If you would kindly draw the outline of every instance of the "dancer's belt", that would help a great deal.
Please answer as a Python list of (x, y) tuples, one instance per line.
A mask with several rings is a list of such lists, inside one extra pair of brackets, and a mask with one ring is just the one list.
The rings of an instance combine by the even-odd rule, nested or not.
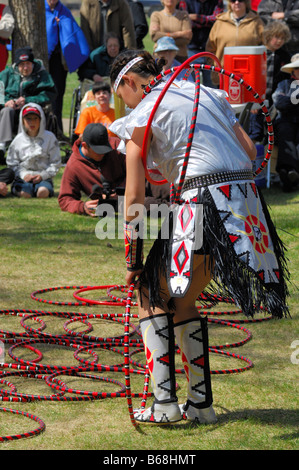
[(188, 180), (183, 184), (182, 192), (189, 190), (207, 186), (211, 185), (224, 183), (229, 181), (240, 180), (244, 180), (253, 179), (253, 174), (252, 170), (237, 170), (235, 171), (228, 171), (213, 173), (195, 177)]

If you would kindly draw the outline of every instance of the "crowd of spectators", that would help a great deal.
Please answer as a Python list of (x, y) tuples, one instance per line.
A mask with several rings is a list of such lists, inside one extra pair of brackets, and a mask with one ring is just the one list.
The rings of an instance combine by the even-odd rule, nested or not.
[(56, 88), (53, 79), (40, 60), (35, 58), (31, 48), (27, 46), (16, 50), (13, 64), (5, 68), (0, 74), (0, 81), (4, 88), (4, 97), (0, 112), (0, 156), (3, 158), (6, 148), (12, 140), (17, 127), (20, 110), (26, 103), (33, 102), (44, 106), (47, 104), (55, 101), (57, 94)]
[[(47, 70), (28, 44), (14, 52), (12, 64), (7, 66), (7, 46), (14, 30), (14, 19), (8, 6), (0, 3), (0, 81), (4, 86), (2, 101), (0, 88), (0, 164), (6, 166), (0, 170), (0, 197), (6, 197), (10, 183), (12, 194), (21, 197), (48, 197), (53, 195), (53, 178), (62, 164), (58, 156), (60, 136), (64, 136), (62, 111), (68, 73), (77, 72), (80, 81), (91, 81), (89, 95), (93, 101), (80, 111), (74, 132), (76, 137), (71, 156), (64, 170), (58, 201), (63, 211), (94, 216), (94, 207), (102, 201), (118, 199), (117, 188), (125, 186), (125, 156), (117, 150), (118, 139), (109, 131), (109, 125), (116, 117), (117, 98), (112, 92), (109, 82), (109, 69), (115, 57), (124, 49), (143, 49), (146, 35), (152, 42), (152, 52), (155, 57), (165, 59), (164, 71), (178, 65), (198, 53), (204, 53), (195, 59), (197, 63), (212, 63), (206, 52), (214, 54), (223, 67), (225, 46), (265, 46), (267, 65), (266, 103), (273, 112), (278, 155), (276, 168), (284, 191), (290, 191), (299, 186), (299, 104), (293, 98), (298, 85), (299, 21), (299, 0), (291, 2), (284, 0), (184, 0), (161, 0), (161, 8), (153, 12), (148, 21), (141, 1), (132, 0), (82, 0), (79, 11), (80, 19), (79, 25), (70, 10), (59, 0), (45, 0), (46, 26), (49, 66)], [(254, 141), (262, 142), (265, 135), (264, 115), (261, 111), (253, 110), (250, 116), (249, 133)], [(46, 130), (46, 104), (52, 109), (58, 124), (57, 135), (49, 136), (51, 132)], [(203, 85), (219, 88), (218, 75), (203, 69), (202, 74)], [(157, 192), (148, 185), (149, 198)], [(83, 193), (89, 198), (86, 202), (80, 201)], [(49, 142), (47, 148), (40, 144), (41, 140)], [(193, 80), (192, 73), (188, 79)]]

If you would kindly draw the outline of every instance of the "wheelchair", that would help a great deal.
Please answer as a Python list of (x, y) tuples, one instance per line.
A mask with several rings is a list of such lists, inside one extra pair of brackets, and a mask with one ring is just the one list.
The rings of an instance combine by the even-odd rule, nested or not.
[[(85, 107), (93, 106), (97, 104), (92, 92), (92, 89), (95, 82), (89, 79), (83, 79), (78, 87), (73, 92), (71, 104), (70, 116), (69, 123), (69, 131), (70, 141), (72, 145), (78, 137), (75, 133), (79, 118), (82, 111)], [(116, 118), (123, 116), (125, 112), (124, 104), (120, 98), (118, 98), (116, 94), (112, 93), (111, 98), (110, 106), (114, 108), (115, 112)], [(104, 76), (106, 77), (102, 77), (103, 81), (110, 85), (110, 81), (109, 77)]]
[(74, 143), (78, 136), (74, 132), (77, 126), (78, 121), (82, 110), (82, 104), (83, 100), (86, 95), (91, 89), (94, 83), (93, 81), (88, 79), (83, 79), (80, 83), (78, 87), (74, 89), (72, 97), (70, 113), (69, 126), (69, 135), (71, 146)]

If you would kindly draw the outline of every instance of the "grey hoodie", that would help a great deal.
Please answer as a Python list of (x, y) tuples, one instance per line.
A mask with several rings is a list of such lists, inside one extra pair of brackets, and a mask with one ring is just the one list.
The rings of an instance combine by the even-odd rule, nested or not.
[(7, 166), (13, 169), (16, 175), (23, 179), (27, 174), (40, 175), (44, 180), (53, 178), (57, 173), (61, 165), (61, 157), (58, 142), (55, 136), (52, 132), (46, 130), (46, 120), (45, 115), (41, 107), (35, 103), (28, 103), (24, 106), (30, 106), (40, 110), (41, 118), (39, 131), (37, 137), (29, 137), (24, 128), (22, 116), (23, 107), (20, 113), (19, 124), (19, 132), (10, 145), (8, 151), (6, 159)]

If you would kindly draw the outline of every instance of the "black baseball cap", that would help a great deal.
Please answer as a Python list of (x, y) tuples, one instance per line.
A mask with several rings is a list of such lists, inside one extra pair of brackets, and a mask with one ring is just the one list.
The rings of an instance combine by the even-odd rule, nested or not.
[(107, 130), (105, 126), (99, 123), (91, 123), (86, 126), (83, 132), (82, 141), (86, 143), (92, 150), (98, 154), (105, 154), (113, 150), (109, 143)]

